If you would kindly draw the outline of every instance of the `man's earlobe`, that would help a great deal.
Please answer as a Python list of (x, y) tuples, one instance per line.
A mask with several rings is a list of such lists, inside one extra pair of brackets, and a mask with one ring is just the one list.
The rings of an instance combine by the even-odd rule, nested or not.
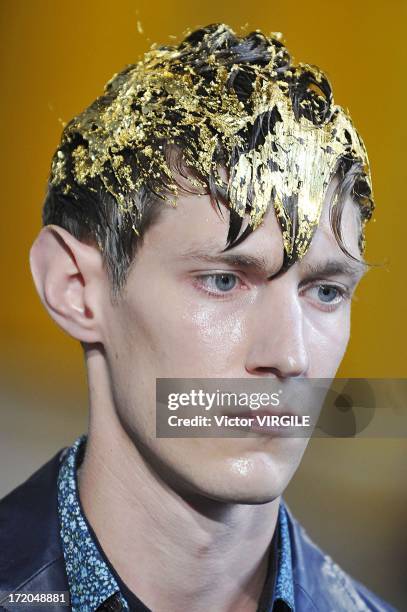
[(29, 260), (34, 283), (41, 300), (50, 315), (59, 326), (70, 335), (82, 342), (93, 343), (102, 341), (100, 333), (100, 325), (101, 305), (98, 297), (106, 286), (107, 279), (103, 269), (101, 254), (97, 247), (83, 243), (61, 227), (54, 225), (44, 226), (31, 247)]

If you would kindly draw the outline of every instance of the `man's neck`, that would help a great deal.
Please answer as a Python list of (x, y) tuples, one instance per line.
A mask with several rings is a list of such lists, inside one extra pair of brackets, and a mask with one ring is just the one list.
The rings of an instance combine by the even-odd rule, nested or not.
[(84, 459), (78, 475), (79, 491), (84, 511), (108, 559), (127, 586), (150, 608), (160, 612), (177, 609), (187, 609), (196, 612), (210, 609), (224, 612), (255, 611), (267, 573), (269, 547), (277, 522), (279, 499), (262, 505), (225, 504), (202, 497), (189, 498), (178, 493), (157, 476), (119, 424), (110, 423), (108, 440), (99, 432), (90, 432)]

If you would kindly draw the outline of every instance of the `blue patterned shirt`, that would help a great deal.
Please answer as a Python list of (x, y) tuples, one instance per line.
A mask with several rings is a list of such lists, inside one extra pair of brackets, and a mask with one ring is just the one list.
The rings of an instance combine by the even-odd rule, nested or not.
[[(65, 451), (58, 478), (58, 504), (60, 523), (60, 532), (73, 612), (92, 612), (106, 610), (130, 610), (130, 607), (118, 583), (119, 578), (107, 560), (84, 514), (78, 494), (77, 472), (86, 442), (86, 436), (84, 435), (77, 439), (73, 445)], [(264, 609), (270, 612), (277, 610), (294, 610), (294, 598), (290, 538), (284, 504), (281, 502), (279, 512), (276, 575), (274, 587), (269, 594), (263, 592), (262, 600), (267, 597)], [(147, 610), (140, 601), (140, 609)]]

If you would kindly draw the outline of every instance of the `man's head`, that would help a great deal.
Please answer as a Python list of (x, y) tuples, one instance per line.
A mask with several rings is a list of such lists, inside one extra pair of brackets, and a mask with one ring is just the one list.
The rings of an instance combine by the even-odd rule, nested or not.
[(177, 487), (217, 499), (255, 503), (273, 499), (285, 489), (301, 458), (307, 440), (261, 437), (245, 439), (155, 439), (155, 378), (334, 377), (349, 339), (350, 298), (364, 267), (360, 260), (364, 245), (363, 229), (373, 210), (366, 152), (347, 114), (333, 103), (329, 83), (319, 69), (307, 65), (291, 66), (287, 50), (275, 37), (269, 38), (258, 32), (240, 39), (226, 26), (210, 26), (191, 35), (177, 47), (153, 48), (142, 61), (116, 76), (107, 86), (106, 94), (67, 126), (55, 157), (43, 217), (45, 225), (31, 252), (32, 271), (40, 296), (53, 318), (86, 347), (90, 385), (98, 388), (92, 418), (101, 430), (115, 416), (144, 457)]

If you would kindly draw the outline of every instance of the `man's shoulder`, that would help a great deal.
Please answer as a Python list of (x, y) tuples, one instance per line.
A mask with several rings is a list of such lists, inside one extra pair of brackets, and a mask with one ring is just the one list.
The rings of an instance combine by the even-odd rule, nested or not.
[(381, 599), (359, 582), (351, 577), (327, 554), (322, 551), (311, 539), (304, 528), (284, 504), (287, 516), (290, 535), (295, 595), (297, 608), (301, 610), (334, 610), (338, 612), (347, 612), (351, 610), (357, 612), (375, 611), (374, 612), (394, 611), (395, 608)]
[(1, 597), (7, 592), (24, 592), (67, 591), (67, 585), (61, 544), (59, 534), (58, 503), (57, 498), (57, 480), (60, 463), (65, 452), (64, 448), (24, 482), (0, 501), (0, 607), (5, 604)]

